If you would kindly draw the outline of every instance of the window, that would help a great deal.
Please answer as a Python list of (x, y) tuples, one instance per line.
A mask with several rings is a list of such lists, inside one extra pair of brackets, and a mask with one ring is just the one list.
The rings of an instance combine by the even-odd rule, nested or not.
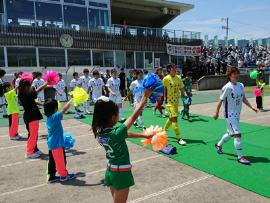
[(136, 52), (136, 68), (139, 69), (143, 69), (144, 67), (144, 59), (143, 52)]
[(64, 0), (65, 3), (72, 3), (76, 4), (85, 5), (85, 0)]
[(134, 69), (134, 52), (126, 52), (126, 68), (130, 69)]
[(152, 52), (145, 52), (145, 68), (150, 69), (148, 68), (153, 68), (153, 59)]
[(49, 66), (58, 67), (65, 67), (65, 54), (64, 49), (50, 49), (40, 48), (39, 51), (39, 56), (40, 66), (44, 66), (45, 67)]
[(72, 50), (68, 50), (68, 62), (69, 66), (76, 65), (91, 65), (90, 51), (88, 50), (80, 50), (70, 49)]
[(155, 59), (158, 58), (160, 59), (160, 66), (165, 67), (166, 67), (166, 66), (169, 62), (169, 58), (168, 54), (164, 53), (155, 53), (154, 55)]
[(116, 54), (116, 66), (120, 68), (125, 68), (126, 67), (125, 56), (125, 52), (121, 51), (117, 51)]
[(98, 27), (100, 25), (99, 16), (99, 11), (98, 9), (94, 9), (90, 8), (88, 9), (89, 15), (89, 27), (92, 28)]
[(104, 59), (105, 67), (114, 67), (114, 60), (113, 51), (104, 51)]
[(100, 3), (89, 1), (89, 6), (97, 7), (106, 8), (109, 6), (105, 3)]
[(80, 30), (86, 30), (88, 29), (87, 18), (87, 12), (86, 8), (71, 6), (64, 6), (64, 16), (65, 26), (73, 29)]
[(106, 10), (100, 10), (100, 25), (105, 27), (109, 26), (109, 22), (108, 11)]
[(2, 47), (0, 47), (0, 67), (4, 67), (5, 65), (4, 52), (4, 48)]
[(34, 48), (19, 48), (15, 47), (17, 48), (7, 48), (8, 64), (9, 67), (15, 67), (24, 66), (33, 67), (37, 66), (36, 61), (36, 52)]
[(102, 67), (104, 66), (103, 59), (103, 52), (101, 51), (93, 51), (93, 64), (94, 66), (98, 66)]
[[(44, 3), (40, 2), (36, 2), (36, 14), (37, 24), (38, 26), (49, 27), (63, 27), (62, 10), (61, 5), (59, 4)], [(51, 12), (48, 12), (49, 11)]]
[(35, 25), (34, 8), (34, 2), (23, 0), (8, 0), (10, 1), (6, 1), (7, 14), (7, 18), (8, 24), (15, 25), (25, 25), (30, 26)]

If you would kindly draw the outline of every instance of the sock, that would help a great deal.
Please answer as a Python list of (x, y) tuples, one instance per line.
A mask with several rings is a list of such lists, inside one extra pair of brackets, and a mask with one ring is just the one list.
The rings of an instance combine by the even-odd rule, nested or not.
[(144, 123), (143, 118), (142, 116), (139, 116), (137, 120), (138, 120), (138, 124), (142, 127), (144, 127)]
[(237, 154), (239, 160), (242, 156), (242, 151), (241, 142), (241, 138), (239, 137), (235, 138), (234, 139), (234, 144)]
[(170, 119), (167, 119), (164, 129), (167, 130), (168, 130), (168, 129), (171, 125), (172, 123)]
[(225, 135), (224, 133), (224, 135), (218, 143), (218, 144), (216, 145), (221, 146), (228, 141), (231, 137), (227, 132)]
[(124, 112), (123, 108), (119, 108), (119, 116), (121, 120), (123, 117), (123, 112)]
[(172, 122), (174, 133), (175, 131), (175, 135), (178, 140), (180, 139), (180, 132), (177, 122)]

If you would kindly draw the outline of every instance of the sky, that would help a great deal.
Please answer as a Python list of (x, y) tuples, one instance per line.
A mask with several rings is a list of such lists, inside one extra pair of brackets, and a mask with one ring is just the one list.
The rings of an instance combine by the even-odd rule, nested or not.
[(233, 38), (242, 39), (254, 39), (265, 38), (270, 37), (270, 0), (171, 0), (183, 3), (187, 3), (192, 4), (196, 7), (182, 14), (169, 23), (165, 28), (170, 29), (193, 31), (201, 32), (203, 37), (205, 34), (209, 34), (209, 39), (213, 38), (214, 35), (218, 35), (220, 39), (224, 38), (226, 31), (222, 30), (222, 26), (227, 24), (220, 19), (228, 17), (229, 19), (229, 39)]

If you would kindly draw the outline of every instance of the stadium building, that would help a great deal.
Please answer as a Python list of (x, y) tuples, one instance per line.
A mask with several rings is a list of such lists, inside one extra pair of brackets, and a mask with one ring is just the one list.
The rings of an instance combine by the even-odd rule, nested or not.
[(61, 68), (67, 68), (73, 66), (111, 67), (132, 68), (152, 68), (159, 65), (163, 65), (172, 62), (180, 65), (184, 58), (180, 56), (171, 56), (167, 54), (166, 44), (169, 43), (175, 45), (201, 45), (200, 33), (191, 32), (179, 30), (166, 30), (162, 28), (176, 17), (193, 8), (193, 5), (163, 0), (142, 0), (138, 1), (130, 0), (1, 0), (1, 7), (0, 57), (0, 66), (8, 70), (14, 69), (15, 70), (30, 68), (35, 69), (40, 69), (48, 67)]

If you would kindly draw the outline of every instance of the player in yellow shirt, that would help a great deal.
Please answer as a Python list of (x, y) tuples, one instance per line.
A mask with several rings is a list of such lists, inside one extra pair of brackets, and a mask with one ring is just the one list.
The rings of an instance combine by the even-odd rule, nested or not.
[(187, 95), (185, 91), (183, 83), (180, 77), (177, 76), (176, 72), (176, 68), (174, 64), (169, 64), (167, 67), (168, 75), (163, 79), (164, 91), (165, 100), (166, 108), (169, 114), (169, 117), (165, 125), (165, 130), (169, 130), (167, 129), (172, 125), (173, 125), (173, 129), (180, 145), (185, 145), (186, 143), (182, 138), (181, 140), (180, 131), (178, 125), (178, 118), (179, 108), (178, 110), (179, 104), (179, 91), (186, 97)]

